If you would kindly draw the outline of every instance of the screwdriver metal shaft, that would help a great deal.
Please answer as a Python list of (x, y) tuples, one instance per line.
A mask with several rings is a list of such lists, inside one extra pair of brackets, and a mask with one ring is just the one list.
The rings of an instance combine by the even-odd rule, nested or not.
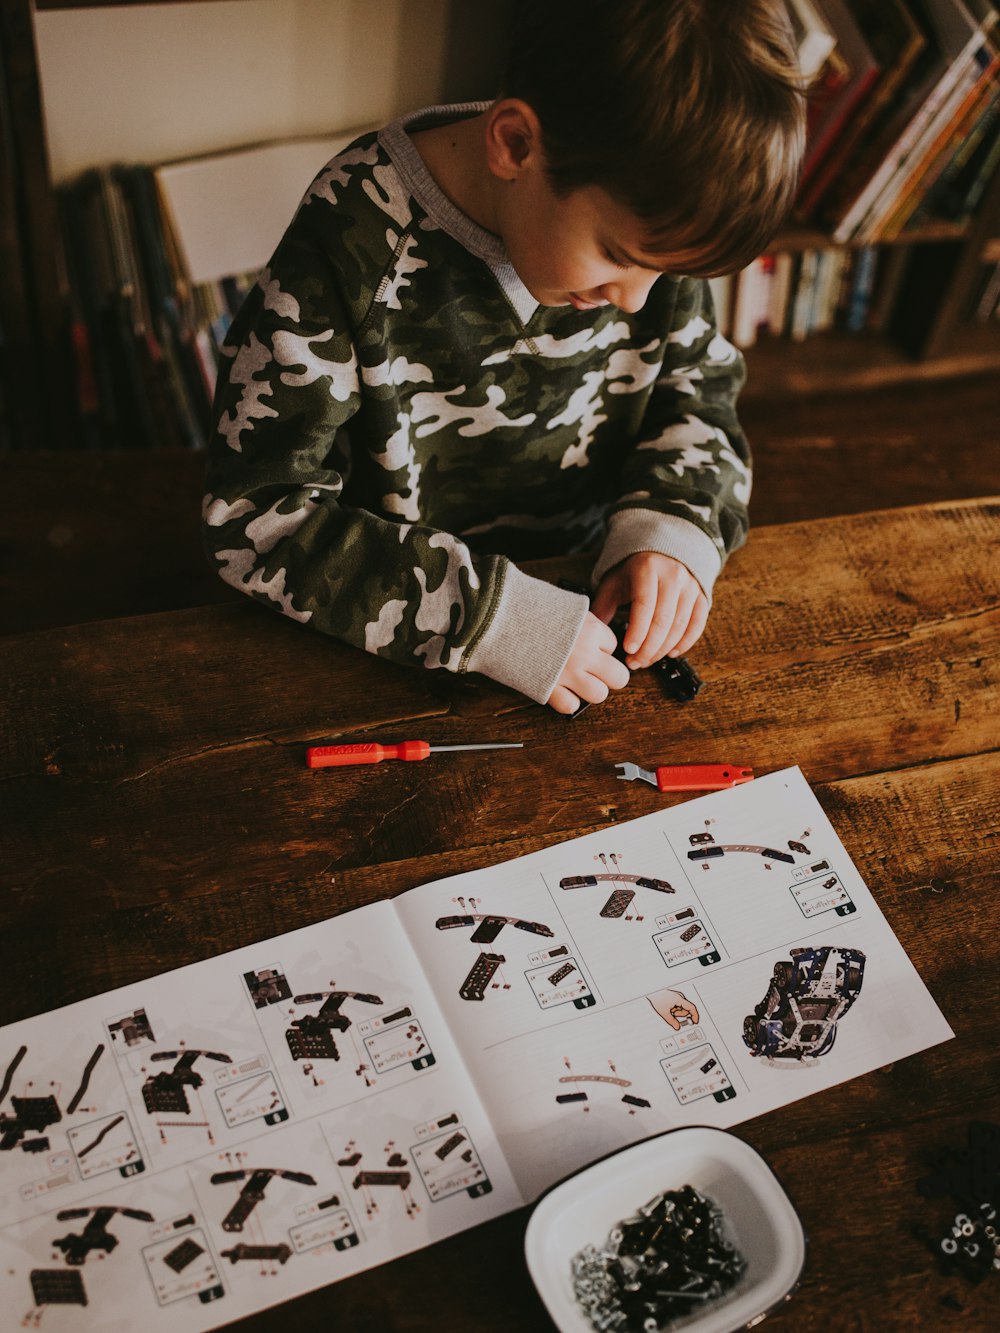
[(376, 743), (366, 743), (308, 747), (306, 754), (307, 765), (311, 768), (372, 764), (388, 760), (416, 761), (428, 758), (431, 753), (450, 751), (523, 748), (523, 743), (486, 743), (432, 746), (427, 741), (405, 741), (394, 745), (384, 745)]

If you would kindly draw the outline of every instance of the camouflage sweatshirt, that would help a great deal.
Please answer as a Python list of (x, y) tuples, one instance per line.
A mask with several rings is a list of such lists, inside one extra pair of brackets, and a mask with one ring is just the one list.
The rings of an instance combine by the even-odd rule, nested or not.
[(292, 618), (398, 663), (484, 674), (543, 703), (555, 686), (582, 626), (588, 600), (524, 573), (513, 561), (597, 547), (593, 581), (631, 553), (651, 549), (685, 563), (708, 596), (726, 555), (745, 540), (750, 483), (748, 450), (733, 409), (744, 371), (741, 356), (716, 330), (707, 283), (663, 275), (634, 316), (609, 305), (592, 311), (538, 306), (512, 268), (501, 241), (456, 209), (432, 179), (407, 132), (486, 109), (472, 104), (420, 112), (358, 139), (319, 173), (230, 329), (220, 372), (203, 515), (206, 544), (224, 580)]

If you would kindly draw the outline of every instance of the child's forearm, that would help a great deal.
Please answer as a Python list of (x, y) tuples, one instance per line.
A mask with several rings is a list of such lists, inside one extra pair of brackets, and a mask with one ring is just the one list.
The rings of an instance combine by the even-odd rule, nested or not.
[(338, 503), (339, 486), (326, 473), (322, 483), (246, 488), (205, 497), (204, 540), (222, 578), (232, 586), (311, 628), (403, 665), (481, 673), (542, 703), (548, 699), (574, 646), (587, 610), (587, 599), (531, 577), (501, 556), (475, 556), (459, 538), (425, 525), (400, 525)]

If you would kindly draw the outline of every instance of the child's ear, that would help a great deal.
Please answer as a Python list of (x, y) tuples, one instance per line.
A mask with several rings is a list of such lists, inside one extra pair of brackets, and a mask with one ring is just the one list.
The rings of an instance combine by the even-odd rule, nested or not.
[(529, 104), (519, 99), (506, 98), (496, 101), (487, 114), (486, 139), (487, 164), (492, 174), (502, 180), (513, 181), (530, 167), (542, 164), (541, 125), (535, 112)]

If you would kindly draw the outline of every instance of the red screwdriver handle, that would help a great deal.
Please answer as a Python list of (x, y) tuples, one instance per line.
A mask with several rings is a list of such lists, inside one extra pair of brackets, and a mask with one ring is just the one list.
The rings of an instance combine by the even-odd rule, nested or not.
[(429, 743), (425, 741), (414, 740), (400, 743), (396, 745), (384, 747), (385, 757), (408, 761), (414, 761), (423, 760), (429, 757), (431, 750)]
[(358, 765), (378, 763), (385, 759), (412, 761), (426, 759), (430, 753), (430, 745), (424, 741), (406, 741), (396, 745), (382, 745), (375, 743), (364, 743), (309, 747), (306, 753), (307, 766), (314, 768)]

